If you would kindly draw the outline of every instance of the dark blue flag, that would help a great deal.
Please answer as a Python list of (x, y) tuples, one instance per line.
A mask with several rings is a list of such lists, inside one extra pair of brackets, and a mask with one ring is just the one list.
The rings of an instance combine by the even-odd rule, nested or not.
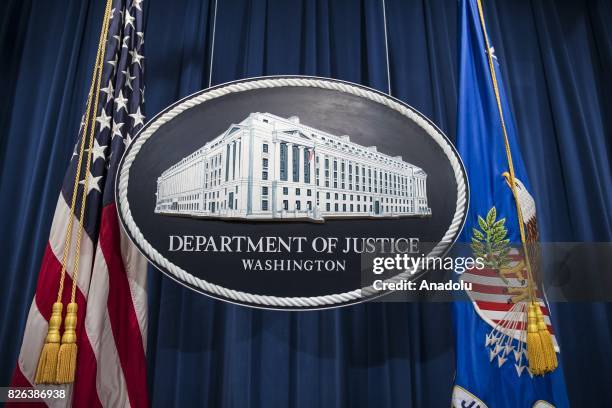
[(538, 239), (536, 208), (516, 138), (516, 131), (494, 51), (486, 36), (484, 17), (478, 0), (460, 0), (460, 84), (459, 88), (457, 146), (465, 164), (471, 189), (470, 207), (461, 239), (463, 243), (469, 243), (474, 255), (485, 259), (485, 268), (465, 272), (460, 279), (473, 284), (469, 302), (456, 302), (454, 309), (456, 337), (457, 362), (453, 406), (462, 408), (539, 407), (568, 407), (564, 380), (561, 367), (538, 372), (529, 361), (530, 351), (527, 347), (530, 308), (541, 317), (540, 329), (548, 336), (550, 353), (555, 360), (559, 351), (544, 297), (533, 285), (533, 277), (539, 263), (528, 245), (536, 243)]

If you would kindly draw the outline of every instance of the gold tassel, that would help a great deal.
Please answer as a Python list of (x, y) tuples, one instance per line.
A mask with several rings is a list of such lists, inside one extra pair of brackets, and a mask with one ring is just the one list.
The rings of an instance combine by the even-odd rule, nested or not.
[(545, 369), (545, 373), (552, 372), (557, 368), (558, 364), (557, 357), (552, 338), (545, 322), (544, 317), (538, 304), (536, 303), (534, 307), (537, 313), (538, 331), (542, 345), (546, 368)]
[(543, 375), (546, 371), (546, 362), (543, 348), (540, 336), (538, 331), (537, 314), (537, 308), (536, 304), (532, 303), (529, 305), (528, 316), (527, 339), (527, 348), (529, 367), (532, 374), (537, 375)]
[(64, 323), (65, 328), (61, 340), (61, 346), (59, 350), (56, 377), (56, 382), (61, 384), (74, 382), (76, 367), (77, 348), (76, 339), (77, 307), (77, 303), (72, 302), (67, 305), (67, 311)]
[(55, 302), (52, 306), (52, 313), (49, 322), (48, 332), (46, 336), (44, 345), (39, 358), (35, 379), (35, 383), (40, 384), (46, 384), (55, 383), (56, 377), (55, 375), (60, 345), (60, 328), (62, 319), (61, 315), (63, 306), (61, 302)]

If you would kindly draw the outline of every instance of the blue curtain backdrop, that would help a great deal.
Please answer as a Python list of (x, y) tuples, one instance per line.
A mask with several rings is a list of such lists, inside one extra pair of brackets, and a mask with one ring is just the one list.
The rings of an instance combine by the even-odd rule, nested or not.
[[(148, 359), (152, 402), (154, 406), (267, 407), (448, 407), (454, 371), (453, 331), (449, 304), (367, 304), (329, 311), (290, 313), (255, 310), (214, 301), (194, 293), (151, 270)], [(541, 229), (544, 241), (612, 241), (612, 186), (610, 160), (612, 153), (612, 5), (607, 1), (484, 1), (487, 21), (517, 122), (520, 142), (536, 198)], [(10, 381), (59, 190), (83, 112), (104, 1), (57, 1), (5, 0), (0, 4), (0, 319), (0, 386)], [(307, 74), (338, 78), (388, 90), (382, 0), (218, 0), (214, 55), (212, 51), (214, 0), (146, 0), (146, 112), (149, 117), (177, 99), (208, 86), (212, 58), (212, 84), (252, 76), (278, 74)], [(429, 116), (454, 140), (457, 91), (457, 4), (451, 0), (422, 1), (386, 0), (391, 93)], [(553, 304), (553, 320), (559, 336), (569, 395), (574, 406), (604, 406), (612, 400), (612, 306), (604, 303)], [(596, 279), (612, 272), (609, 268), (587, 278)]]

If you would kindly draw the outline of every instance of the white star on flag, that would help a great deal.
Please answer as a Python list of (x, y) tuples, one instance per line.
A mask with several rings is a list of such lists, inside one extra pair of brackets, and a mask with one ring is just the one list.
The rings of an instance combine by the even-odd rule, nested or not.
[[(87, 186), (87, 195), (93, 190), (98, 190), (96, 191), (101, 192), (99, 185), (99, 180), (100, 180), (102, 176), (98, 176), (94, 177), (90, 170), (87, 176), (88, 177)], [(79, 184), (84, 185), (85, 183), (85, 179), (79, 181)]]
[(131, 143), (132, 139), (132, 138), (128, 132), (123, 140), (124, 144), (126, 147)]
[(132, 91), (133, 90), (132, 83), (132, 79), (133, 81), (136, 77), (135, 76), (131, 76), (130, 73), (129, 67), (125, 70), (121, 72), (125, 75), (125, 86), (129, 87)]
[(131, 14), (130, 16), (129, 10), (127, 10), (125, 11), (124, 22), (124, 26), (126, 29), (128, 25), (131, 25), (133, 29), (134, 28), (134, 24), (133, 23), (135, 19)]
[(107, 97), (107, 102), (109, 98), (113, 96), (114, 91), (114, 87), (113, 86), (112, 81), (109, 80), (108, 85), (107, 87), (99, 89), (101, 90), (99, 91), (106, 93)]
[[(91, 163), (93, 163), (99, 158), (104, 158), (105, 156), (105, 151), (108, 146), (106, 145), (102, 145), (102, 146), (99, 144), (97, 139), (94, 139), (94, 145), (91, 150), (92, 159)], [(89, 153), (90, 149), (88, 149)]]
[(144, 33), (142, 32), (138, 32), (136, 33), (140, 40), (140, 45), (141, 47), (144, 43)]
[(121, 138), (123, 137), (121, 132), (121, 128), (124, 124), (123, 122), (119, 122), (119, 123), (113, 121), (112, 129), (112, 133), (111, 138), (113, 139), (117, 136), (119, 136)]
[(142, 66), (141, 61), (144, 57), (143, 55), (137, 54), (139, 53), (135, 50), (132, 50), (129, 52), (132, 58), (132, 64), (136, 64), (136, 63), (140, 66)]
[(122, 108), (126, 110), (127, 113), (127, 107), (126, 102), (129, 100), (123, 96), (123, 92), (124, 91), (120, 90), (119, 94), (115, 99), (115, 104), (117, 112), (119, 112)]
[(108, 60), (107, 63), (113, 66), (114, 67), (115, 67), (118, 59), (118, 56), (116, 55), (113, 60)]
[(99, 116), (95, 120), (100, 124), (100, 128), (99, 130), (100, 132), (104, 130), (105, 128), (109, 128), (110, 130), (110, 125), (111, 117), (107, 115), (105, 110), (103, 108)]
[(135, 127), (139, 125), (143, 125), (144, 124), (143, 120), (145, 116), (141, 114), (140, 107), (139, 105), (136, 112), (132, 114), (127, 115), (131, 117), (132, 117), (134, 121), (133, 127)]

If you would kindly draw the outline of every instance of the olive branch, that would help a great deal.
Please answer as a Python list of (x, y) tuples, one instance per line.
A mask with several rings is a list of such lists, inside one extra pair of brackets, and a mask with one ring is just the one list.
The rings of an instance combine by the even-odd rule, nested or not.
[(509, 265), (509, 254), (510, 250), (509, 239), (506, 238), (507, 234), (507, 230), (504, 225), (506, 220), (505, 218), (497, 220), (496, 208), (492, 207), (489, 211), (484, 219), (478, 215), (478, 224), (481, 229), (473, 228), (473, 233), (471, 247), (475, 256), (481, 258), (485, 266), (489, 268), (499, 270)]

